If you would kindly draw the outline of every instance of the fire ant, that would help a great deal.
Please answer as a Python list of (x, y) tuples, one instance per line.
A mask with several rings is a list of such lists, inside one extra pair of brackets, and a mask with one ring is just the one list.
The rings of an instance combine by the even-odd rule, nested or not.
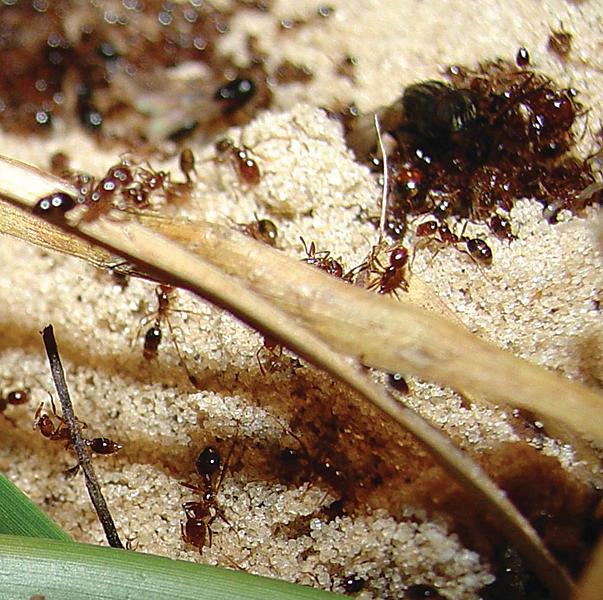
[(0, 396), (0, 412), (6, 420), (15, 425), (12, 419), (6, 415), (4, 413), (8, 405), (21, 405), (27, 403), (29, 400), (29, 390), (25, 389), (17, 389), (9, 392), (5, 395)]
[[(185, 542), (198, 548), (200, 555), (205, 545), (211, 547), (212, 539), (212, 533), (211, 525), (217, 518), (221, 518), (226, 524), (231, 525), (226, 518), (223, 510), (218, 504), (216, 496), (222, 484), (236, 441), (236, 436), (222, 467), (220, 452), (215, 446), (207, 445), (199, 454), (195, 462), (195, 469), (201, 481), (198, 485), (181, 482), (182, 485), (200, 494), (200, 500), (186, 502), (181, 504), (186, 516), (186, 522), (181, 524), (182, 537)], [(219, 471), (217, 483), (214, 478)]]
[(307, 257), (301, 260), (310, 265), (314, 266), (328, 274), (338, 278), (345, 279), (344, 269), (341, 263), (337, 260), (331, 257), (329, 250), (317, 251), (315, 243), (312, 241), (308, 247), (303, 237), (299, 237), (302, 243)]
[(181, 152), (179, 158), (179, 167), (185, 178), (187, 186), (192, 186), (192, 180), (191, 173), (197, 175), (195, 163), (195, 156), (190, 148), (184, 148)]
[[(53, 416), (59, 421), (56, 425), (54, 421), (47, 413), (43, 413), (44, 403), (40, 403), (34, 415), (34, 423), (33, 430), (38, 429), (43, 436), (52, 441), (66, 441), (66, 449), (72, 449), (74, 443), (69, 428), (62, 416), (58, 415), (52, 396), (50, 397)], [(110, 455), (115, 453), (122, 449), (122, 445), (108, 438), (102, 437), (97, 437), (93, 438), (83, 438), (85, 445), (89, 448), (92, 453), (102, 455)], [(67, 470), (68, 475), (74, 475), (79, 468), (79, 464)], [(81, 428), (87, 428), (87, 424), (77, 419)]]
[(55, 192), (39, 199), (32, 210), (33, 214), (44, 218), (52, 222), (63, 222), (65, 218), (65, 214), (75, 207), (76, 203), (75, 199), (69, 194), (62, 192)]
[(217, 141), (215, 146), (217, 154), (217, 160), (222, 162), (226, 160), (230, 161), (241, 182), (251, 185), (256, 185), (260, 182), (261, 174), (258, 164), (250, 155), (250, 149), (244, 145), (240, 147), (236, 146), (233, 140), (229, 138), (224, 138)]
[[(349, 272), (346, 276), (352, 277), (360, 274), (364, 274), (363, 278), (358, 277), (355, 281), (355, 285), (366, 285), (367, 289), (372, 290), (376, 290), (380, 294), (390, 294), (397, 295), (399, 288), (406, 292), (408, 289), (407, 274), (408, 250), (402, 246), (395, 246), (389, 250), (389, 263), (387, 267), (383, 266), (379, 260), (378, 255), (381, 247), (379, 243), (378, 245), (373, 246), (366, 260)], [(371, 281), (371, 275), (375, 275), (378, 277)]]
[(250, 101), (256, 95), (256, 86), (253, 80), (249, 78), (239, 77), (219, 87), (214, 94), (214, 100), (219, 104), (224, 115), (228, 115), (237, 111)]
[(280, 464), (279, 477), (287, 483), (297, 485), (305, 480), (310, 482), (312, 487), (313, 481), (320, 480), (340, 497), (336, 503), (341, 510), (346, 496), (347, 497), (350, 482), (348, 477), (340, 467), (333, 459), (330, 452), (324, 450), (317, 456), (312, 454), (302, 438), (279, 420), (275, 419), (286, 435), (292, 438), (298, 444), (299, 449), (288, 446), (282, 447), (278, 453), (278, 460)]
[(345, 577), (342, 583), (344, 589), (346, 594), (354, 594), (358, 593), (364, 589), (366, 585), (367, 581), (363, 578), (355, 574), (350, 574)]
[(407, 382), (405, 378), (399, 373), (390, 373), (387, 378), (388, 384), (395, 390), (404, 395), (409, 394), (409, 387)]
[(165, 321), (168, 327), (172, 341), (176, 350), (177, 355), (187, 374), (188, 378), (192, 385), (197, 386), (197, 379), (189, 370), (180, 350), (168, 313), (175, 312), (194, 314), (192, 311), (171, 308), (171, 301), (174, 295), (175, 289), (171, 286), (162, 284), (156, 287), (155, 291), (157, 302), (157, 309), (151, 314), (144, 317), (140, 327), (142, 328), (144, 324), (153, 321), (153, 324), (146, 331), (144, 335), (143, 348), (143, 357), (147, 360), (151, 360), (156, 358), (158, 354), (158, 350), (163, 338), (161, 326), (162, 321)]
[(255, 214), (255, 221), (248, 224), (241, 224), (242, 232), (258, 241), (262, 242), (275, 248), (278, 235), (277, 226), (271, 220), (265, 219), (259, 219)]
[(552, 30), (549, 36), (547, 45), (549, 50), (558, 56), (563, 59), (567, 58), (571, 51), (573, 35), (564, 29), (562, 23), (559, 30)]
[(378, 279), (369, 286), (369, 289), (376, 289), (379, 294), (392, 294), (397, 295), (397, 290), (401, 288), (404, 292), (408, 290), (408, 283), (406, 279), (406, 267), (408, 260), (408, 250), (402, 246), (396, 246), (390, 251), (389, 258), (389, 265), (385, 268), (380, 264), (376, 258), (374, 259), (380, 270)]
[[(458, 246), (465, 245), (463, 251), (478, 263), (490, 266), (492, 262), (493, 255), (490, 247), (487, 242), (480, 238), (470, 238), (463, 235), (458, 236), (452, 232), (446, 223), (434, 220), (428, 220), (418, 225), (415, 231), (415, 235), (420, 238), (425, 238), (427, 243), (434, 241), (438, 246), (451, 245)], [(417, 249), (422, 245), (418, 243), (414, 247), (413, 262)]]

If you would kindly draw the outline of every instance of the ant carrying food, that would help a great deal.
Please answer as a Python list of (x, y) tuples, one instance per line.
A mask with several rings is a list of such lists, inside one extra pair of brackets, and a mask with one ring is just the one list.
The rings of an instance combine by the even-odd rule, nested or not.
[(183, 486), (200, 494), (200, 499), (183, 503), (182, 507), (186, 516), (186, 522), (181, 524), (182, 539), (187, 543), (197, 547), (200, 554), (206, 545), (211, 547), (213, 532), (211, 526), (214, 521), (219, 518), (229, 525), (223, 510), (218, 503), (217, 495), (224, 479), (236, 441), (236, 436), (225, 460), (222, 465), (220, 451), (213, 445), (206, 446), (198, 455), (195, 462), (195, 470), (200, 479), (200, 484), (192, 484), (181, 482)]

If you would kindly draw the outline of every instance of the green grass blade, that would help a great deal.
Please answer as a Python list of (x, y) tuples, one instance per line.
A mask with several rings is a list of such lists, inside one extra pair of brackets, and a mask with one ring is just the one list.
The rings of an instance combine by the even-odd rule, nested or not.
[(128, 551), (69, 542), (0, 535), (0, 597), (4, 600), (17, 600), (41, 594), (47, 600), (272, 600), (324, 600), (341, 596), (311, 588), (231, 570)]
[(39, 538), (44, 538), (67, 541), (72, 539), (34, 503), (9, 480), (4, 475), (0, 474), (0, 534), (18, 535)]

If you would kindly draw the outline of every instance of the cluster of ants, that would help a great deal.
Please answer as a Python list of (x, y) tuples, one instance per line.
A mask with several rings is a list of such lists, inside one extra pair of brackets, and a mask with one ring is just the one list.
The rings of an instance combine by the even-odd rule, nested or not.
[[(52, 416), (45, 412), (42, 402), (35, 411), (33, 429), (39, 431), (42, 436), (48, 440), (65, 442), (66, 449), (73, 450), (74, 441), (66, 421), (57, 413), (54, 401), (51, 396)], [(5, 412), (8, 406), (24, 405), (30, 401), (30, 394), (27, 388), (13, 390), (0, 397), (0, 414), (14, 426), (14, 422)], [(122, 449), (122, 445), (106, 437), (83, 438), (85, 446), (94, 454), (101, 455), (111, 455)], [(79, 468), (79, 464), (65, 471), (69, 475), (76, 474)], [(86, 428), (87, 424), (82, 421), (78, 420), (80, 427)]]
[[(394, 239), (401, 240), (406, 234), (409, 218), (414, 217), (415, 238), (432, 239), (439, 245), (452, 244), (487, 266), (492, 260), (492, 252), (485, 240), (452, 233), (448, 221), (452, 219), (486, 224), (496, 237), (509, 241), (515, 239), (510, 214), (516, 198), (534, 198), (544, 205), (544, 215), (551, 222), (555, 222), (560, 211), (581, 212), (587, 205), (601, 202), (591, 159), (582, 160), (571, 152), (577, 141), (574, 126), (578, 118), (585, 113), (573, 88), (560, 88), (550, 79), (529, 68), (530, 60), (527, 50), (520, 48), (515, 64), (501, 59), (482, 63), (474, 70), (459, 66), (450, 66), (446, 73), (451, 83), (431, 80), (409, 86), (395, 103), (381, 111), (382, 128), (389, 134), (390, 149), (388, 153), (390, 169), (387, 175), (391, 182), (385, 231)], [(368, 129), (352, 110), (346, 124), (349, 143), (360, 156), (367, 156), (374, 166), (381, 166), (381, 160), (367, 153), (373, 141), (366, 141)]]
[[(173, 181), (170, 172), (154, 169), (148, 162), (143, 164), (126, 155), (115, 165), (111, 166), (103, 177), (96, 178), (89, 174), (71, 169), (66, 155), (61, 152), (54, 154), (51, 159), (51, 171), (73, 185), (77, 191), (76, 195), (60, 192), (55, 192), (39, 199), (34, 208), (33, 213), (55, 221), (62, 221), (66, 214), (77, 207), (85, 207), (83, 220), (92, 221), (111, 208), (126, 209), (146, 209), (153, 206), (153, 201), (158, 193), (167, 202), (184, 197), (193, 189), (193, 177), (196, 173), (196, 160), (191, 148), (183, 148), (179, 155), (179, 166), (185, 181)], [(218, 162), (230, 162), (240, 180), (247, 185), (257, 185), (261, 179), (260, 169), (249, 148), (244, 145), (238, 146), (229, 138), (222, 138), (215, 143), (216, 156), (212, 159)], [(249, 226), (243, 231), (258, 239), (265, 240), (276, 237), (276, 228), (267, 221), (257, 220), (258, 224), (256, 228)]]

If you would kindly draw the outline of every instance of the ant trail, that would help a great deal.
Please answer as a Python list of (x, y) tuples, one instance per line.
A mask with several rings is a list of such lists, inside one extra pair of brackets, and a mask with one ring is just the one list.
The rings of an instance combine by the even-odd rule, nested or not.
[(382, 156), (383, 172), (383, 180), (382, 193), (381, 208), (379, 224), (379, 235), (378, 244), (380, 247), (383, 240), (383, 234), (385, 226), (388, 198), (388, 161), (382, 138), (380, 124), (378, 115), (374, 114), (374, 121), (378, 143), (379, 148)]
[(57, 346), (52, 325), (48, 325), (42, 332), (43, 340), (56, 390), (61, 403), (63, 417), (68, 427), (76, 453), (78, 462), (84, 473), (87, 488), (92, 502), (105, 533), (106, 538), (110, 546), (118, 548), (124, 548), (102, 492), (91, 462), (90, 452), (82, 437), (80, 426), (74, 412)]

